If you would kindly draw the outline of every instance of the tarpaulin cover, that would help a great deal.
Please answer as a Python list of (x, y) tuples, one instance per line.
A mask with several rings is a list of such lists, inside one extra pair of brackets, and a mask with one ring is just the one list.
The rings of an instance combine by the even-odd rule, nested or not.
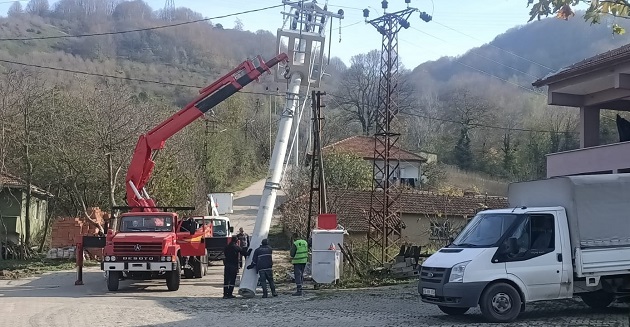
[(548, 207), (559, 206), (564, 207), (567, 213), (572, 248), (581, 247), (630, 246), (630, 174), (604, 174), (598, 175), (566, 176), (534, 181), (514, 183), (510, 184), (508, 190), (508, 201), (511, 207)]

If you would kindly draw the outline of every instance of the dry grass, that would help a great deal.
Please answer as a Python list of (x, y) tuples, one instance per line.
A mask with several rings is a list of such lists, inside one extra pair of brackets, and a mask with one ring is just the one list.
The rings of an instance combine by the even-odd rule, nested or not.
[(483, 194), (487, 193), (488, 195), (501, 196), (507, 196), (508, 181), (505, 181), (478, 173), (465, 172), (453, 166), (445, 166), (444, 169), (446, 173), (447, 179), (443, 186), (449, 186), (464, 190), (469, 189), (474, 186)]

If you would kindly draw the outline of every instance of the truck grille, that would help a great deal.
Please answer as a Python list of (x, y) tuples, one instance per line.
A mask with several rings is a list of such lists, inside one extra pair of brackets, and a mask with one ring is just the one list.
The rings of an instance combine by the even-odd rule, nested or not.
[(114, 244), (114, 252), (118, 254), (122, 253), (147, 254), (162, 254), (162, 243), (147, 243), (137, 242), (139, 243), (131, 242), (118, 242)]
[(428, 267), (422, 266), (420, 276), (421, 282), (431, 283), (444, 284), (445, 279), (448, 275), (448, 268), (438, 268)]

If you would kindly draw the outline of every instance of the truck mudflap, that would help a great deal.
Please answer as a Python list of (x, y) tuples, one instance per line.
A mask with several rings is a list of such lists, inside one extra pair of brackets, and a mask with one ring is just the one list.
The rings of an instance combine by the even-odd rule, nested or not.
[(481, 294), (489, 282), (455, 283), (449, 283), (450, 269), (442, 268), (438, 268), (422, 267), (418, 285), (418, 291), (423, 302), (443, 306), (468, 308), (475, 307), (478, 305)]

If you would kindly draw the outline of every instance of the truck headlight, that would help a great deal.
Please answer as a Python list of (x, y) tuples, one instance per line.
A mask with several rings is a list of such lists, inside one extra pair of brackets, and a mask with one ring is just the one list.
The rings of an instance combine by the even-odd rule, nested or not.
[(104, 259), (106, 261), (110, 261), (110, 257), (109, 256), (105, 256)]
[(466, 266), (471, 262), (469, 261), (465, 261), (467, 262), (462, 262), (455, 265), (451, 268), (451, 272), (449, 278), (449, 282), (463, 282), (463, 278)]
[(116, 260), (116, 256), (111, 256), (110, 259), (111, 261), (115, 261)]

